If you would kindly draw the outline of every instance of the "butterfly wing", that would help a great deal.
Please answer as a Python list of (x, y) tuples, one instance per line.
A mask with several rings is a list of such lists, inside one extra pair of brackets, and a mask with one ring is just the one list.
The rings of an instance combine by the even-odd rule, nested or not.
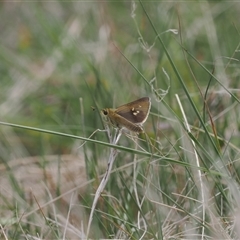
[(117, 114), (124, 118), (130, 122), (136, 124), (141, 124), (145, 122), (148, 116), (150, 110), (151, 104), (151, 102), (149, 97), (144, 97), (129, 103), (121, 106), (116, 109), (115, 112)]
[(143, 132), (143, 130), (141, 126), (139, 126), (139, 124), (132, 123), (132, 122), (127, 120), (127, 119), (123, 117), (118, 114), (117, 113), (114, 117), (116, 121), (116, 127), (121, 128), (123, 127), (126, 128), (131, 131), (139, 133)]

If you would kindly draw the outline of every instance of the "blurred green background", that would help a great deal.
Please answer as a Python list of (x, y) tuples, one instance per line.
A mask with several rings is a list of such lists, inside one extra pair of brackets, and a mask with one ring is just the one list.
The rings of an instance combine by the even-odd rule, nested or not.
[[(89, 136), (96, 128), (102, 128), (102, 121), (97, 111), (93, 112), (91, 106), (103, 108), (117, 106), (144, 96), (152, 97), (153, 108), (157, 104), (149, 86), (145, 83), (139, 74), (120, 53), (121, 52), (144, 76), (149, 81), (155, 77), (154, 88), (166, 90), (170, 86), (169, 91), (164, 98), (171, 105), (175, 93), (183, 94), (182, 88), (179, 84), (149, 22), (140, 5), (131, 1), (67, 2), (56, 1), (52, 2), (26, 2), (1, 2), (1, 45), (0, 49), (1, 65), (0, 71), (1, 75), (1, 103), (0, 108), (1, 120), (30, 126), (43, 128), (70, 133), (83, 136)], [(231, 2), (188, 2), (182, 3), (156, 1), (143, 3), (145, 8), (162, 38), (187, 86), (193, 92), (195, 87), (184, 58), (181, 48), (180, 36), (167, 31), (172, 28), (181, 31), (182, 45), (207, 67), (210, 71), (215, 68), (216, 75), (220, 75), (225, 85), (238, 88), (238, 61), (233, 61), (223, 74), (224, 65), (230, 60), (223, 58), (232, 56), (238, 60), (237, 50), (239, 42), (238, 27), (238, 4)], [(38, 155), (42, 150), (46, 153), (67, 153), (71, 150), (72, 140), (41, 134), (29, 131), (15, 130), (21, 136), (21, 141), (31, 155)], [(194, 62), (190, 62), (192, 70), (198, 81), (199, 85), (205, 87), (211, 77)], [(170, 78), (170, 82), (162, 72), (163, 67)], [(82, 98), (83, 115), (81, 115), (81, 107), (78, 98)], [(158, 109), (161, 113), (161, 105)]]
[[(205, 94), (209, 83), (207, 98), (212, 116), (217, 118), (215, 124), (219, 136), (234, 143), (239, 147), (239, 110), (238, 103), (221, 87), (221, 83), (232, 93), (238, 96), (239, 80), (239, 57), (240, 3), (232, 1), (143, 1), (143, 6), (137, 1), (38, 1), (34, 2), (18, 1), (5, 1), (0, 3), (0, 77), (0, 121), (55, 131), (84, 137), (88, 137), (97, 129), (103, 129), (103, 125), (99, 112), (102, 108), (118, 106), (144, 96), (151, 96), (152, 104), (151, 112), (145, 126), (146, 133), (155, 140), (155, 145), (166, 154), (174, 158), (176, 153), (170, 155), (173, 147), (177, 147), (182, 135), (173, 113), (181, 117), (179, 107), (176, 102), (175, 94), (179, 95), (186, 112), (190, 124), (198, 126), (198, 120), (179, 81), (154, 30), (146, 14), (148, 14), (172, 59), (198, 109), (202, 114), (203, 106), (203, 99), (200, 93)], [(93, 164), (99, 165), (99, 159), (107, 159), (104, 147), (88, 143), (81, 148), (77, 148), (83, 143), (79, 140), (17, 128), (12, 128), (0, 125), (0, 155), (1, 171), (9, 177), (6, 170), (11, 162), (28, 157), (54, 155), (58, 156), (75, 154), (84, 155), (88, 180), (94, 178), (96, 169), (92, 169)], [(187, 52), (194, 56), (197, 60), (218, 78), (219, 82), (213, 80), (208, 72), (189, 56)], [(92, 138), (101, 141), (108, 141), (105, 133), (97, 133)], [(118, 166), (129, 161), (129, 156), (121, 155), (121, 161), (116, 162)], [(121, 139), (123, 146), (135, 146), (130, 139)], [(164, 176), (164, 169), (158, 177), (167, 180), (173, 175)], [(235, 148), (231, 153), (234, 160), (239, 151)], [(172, 187), (178, 180), (172, 178)], [(204, 144), (204, 134), (199, 141)], [(112, 182), (114, 194), (118, 194)], [(16, 174), (10, 171), (13, 180)], [(74, 159), (71, 163), (74, 168)], [(108, 236), (102, 233), (103, 238)], [(167, 104), (173, 112), (170, 112)], [(86, 202), (90, 199), (88, 195)], [(11, 206), (15, 204), (14, 199)], [(2, 191), (1, 196), (5, 196)]]

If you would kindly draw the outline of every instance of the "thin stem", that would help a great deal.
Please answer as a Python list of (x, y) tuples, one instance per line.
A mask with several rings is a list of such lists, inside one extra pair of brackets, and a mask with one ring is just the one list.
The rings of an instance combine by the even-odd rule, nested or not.
[[(93, 201), (90, 215), (87, 229), (86, 238), (88, 238), (89, 233), (91, 225), (93, 219), (93, 215), (99, 198), (105, 187), (108, 181), (112, 168), (114, 162), (117, 156), (118, 152), (116, 149), (112, 148), (111, 147), (107, 168), (103, 178), (95, 194), (94, 200)], [(117, 144), (120, 138), (122, 133), (122, 129), (117, 129), (113, 138), (112, 140), (110, 137), (110, 142), (115, 145)], [(108, 136), (112, 136), (111, 135), (108, 127), (107, 132), (108, 132)]]

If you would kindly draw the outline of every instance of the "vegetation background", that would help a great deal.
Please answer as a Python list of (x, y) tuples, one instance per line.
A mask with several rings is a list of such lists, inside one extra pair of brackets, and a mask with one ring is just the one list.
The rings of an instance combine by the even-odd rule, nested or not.
[(149, 117), (144, 126), (147, 137), (141, 133), (137, 146), (131, 136), (123, 135), (119, 143), (119, 152), (107, 185), (98, 202), (89, 236), (93, 238), (150, 239), (238, 239), (240, 235), (239, 143), (239, 77), (240, 3), (236, 1), (120, 1), (4, 1), (0, 3), (0, 27), (1, 31), (0, 48), (0, 122), (0, 235), (2, 239), (84, 239), (93, 198), (102, 176), (106, 168), (110, 150), (109, 141), (105, 132), (96, 132), (91, 138), (93, 142), (85, 142), (77, 137), (88, 138), (95, 130), (104, 128), (99, 112), (101, 108), (118, 106), (144, 96), (151, 96), (152, 106)]

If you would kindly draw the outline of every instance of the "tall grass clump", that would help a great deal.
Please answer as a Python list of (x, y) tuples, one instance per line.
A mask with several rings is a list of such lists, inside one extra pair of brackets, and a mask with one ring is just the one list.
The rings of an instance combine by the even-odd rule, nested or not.
[[(215, 1), (184, 2), (138, 1), (101, 2), (4, 2), (1, 6), (0, 24), (2, 31), (0, 54), (1, 61), (0, 116), (0, 239), (146, 239), (238, 239), (240, 235), (239, 226), (240, 222), (239, 139), (239, 26), (238, 18), (240, 7), (237, 2)], [(101, 108), (112, 108), (148, 95), (152, 104), (150, 114), (144, 125), (144, 133), (135, 134), (106, 125), (100, 114)]]

